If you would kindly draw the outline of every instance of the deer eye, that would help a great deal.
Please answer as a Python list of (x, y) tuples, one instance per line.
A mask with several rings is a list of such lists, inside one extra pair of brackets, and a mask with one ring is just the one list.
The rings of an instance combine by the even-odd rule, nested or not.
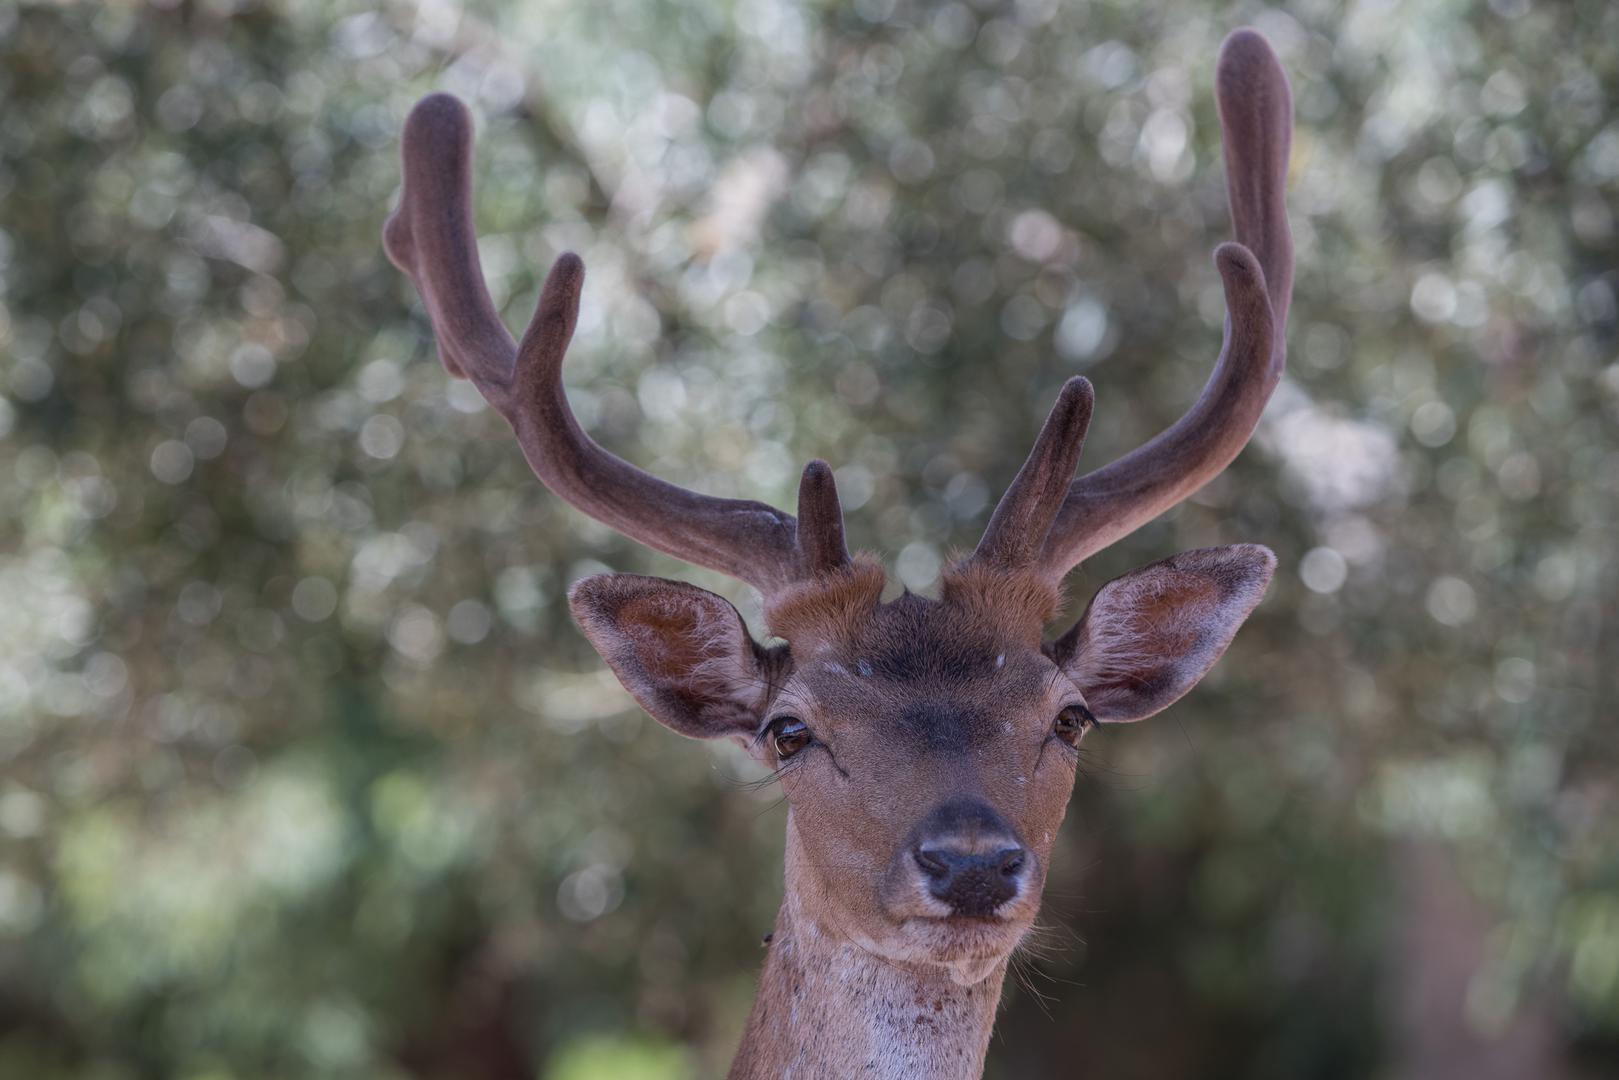
[(1053, 734), (1070, 746), (1077, 746), (1086, 730), (1095, 726), (1097, 722), (1089, 709), (1082, 705), (1071, 705), (1064, 708), (1058, 715), (1053, 726)]
[(772, 725), (773, 746), (779, 759), (785, 760), (799, 753), (813, 742), (813, 737), (805, 724), (794, 716), (783, 716), (774, 721)]

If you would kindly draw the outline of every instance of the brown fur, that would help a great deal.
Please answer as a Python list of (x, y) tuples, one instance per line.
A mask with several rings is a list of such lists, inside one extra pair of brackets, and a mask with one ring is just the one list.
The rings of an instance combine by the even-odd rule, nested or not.
[(765, 613), (766, 623), (774, 635), (806, 645), (812, 640), (845, 641), (850, 639), (869, 614), (879, 606), (886, 579), (880, 563), (869, 555), (859, 554), (848, 564), (794, 584), (768, 598)]
[(1047, 575), (1031, 569), (1001, 570), (973, 560), (965, 560), (948, 569), (943, 576), (942, 596), (946, 603), (962, 610), (975, 620), (994, 627), (1004, 637), (1022, 642), (1038, 642), (1044, 627), (1057, 617), (1061, 608), (1060, 590)]

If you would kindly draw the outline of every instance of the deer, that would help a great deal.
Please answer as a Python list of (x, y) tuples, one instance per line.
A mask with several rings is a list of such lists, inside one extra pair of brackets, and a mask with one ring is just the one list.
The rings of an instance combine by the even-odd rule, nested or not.
[(1179, 553), (1104, 583), (1069, 629), (1048, 638), (1070, 570), (1204, 487), (1243, 450), (1283, 373), (1294, 254), (1284, 201), (1292, 132), (1292, 91), (1279, 59), (1259, 32), (1242, 28), (1224, 40), (1214, 74), (1233, 240), (1213, 252), (1227, 306), (1221, 351), (1200, 396), (1177, 422), (1108, 465), (1075, 477), (1095, 398), (1087, 378), (1069, 378), (973, 550), (942, 571), (937, 599), (908, 591), (885, 601), (886, 573), (877, 557), (849, 552), (832, 468), (815, 459), (802, 470), (795, 516), (759, 502), (709, 496), (662, 481), (601, 447), (582, 428), (567, 402), (560, 370), (577, 322), (585, 269), (574, 253), (556, 258), (521, 341), (504, 328), (482, 277), (471, 210), (472, 116), (454, 96), (436, 92), (417, 103), (403, 125), (401, 198), (382, 230), (387, 256), (417, 287), (449, 376), (468, 379), (510, 426), (537, 479), (565, 502), (638, 543), (756, 588), (770, 637), (761, 644), (730, 601), (686, 582), (625, 573), (582, 578), (567, 593), (571, 616), (629, 694), (652, 718), (684, 737), (733, 741), (779, 780), (787, 804), (783, 896), (749, 1018), (728, 1076), (735, 1080), (787, 1077), (979, 1078), (1010, 959), (1033, 926), (1086, 733), (1151, 717), (1181, 698), (1212, 668), (1267, 590), (1277, 559), (1267, 547), (1243, 543)]

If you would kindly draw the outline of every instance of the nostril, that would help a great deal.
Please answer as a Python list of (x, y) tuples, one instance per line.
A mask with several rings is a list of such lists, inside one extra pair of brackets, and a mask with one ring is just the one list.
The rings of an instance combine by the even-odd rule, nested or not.
[(913, 857), (921, 869), (931, 878), (938, 879), (947, 876), (951, 870), (951, 863), (938, 852), (933, 850), (918, 847), (913, 850)]
[(948, 904), (955, 915), (990, 916), (1003, 904), (1017, 895), (1022, 887), (1022, 876), (1028, 861), (1026, 850), (1017, 845), (985, 853), (946, 847), (923, 847), (919, 845), (912, 848), (912, 856), (926, 878), (926, 888), (932, 896)]

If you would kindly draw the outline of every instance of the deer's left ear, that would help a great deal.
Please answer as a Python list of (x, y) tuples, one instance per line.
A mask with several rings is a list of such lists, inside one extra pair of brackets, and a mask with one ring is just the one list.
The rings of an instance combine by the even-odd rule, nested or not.
[(1222, 655), (1238, 629), (1263, 596), (1275, 568), (1275, 554), (1259, 545), (1235, 545), (1183, 553), (1134, 571), (1102, 586), (1079, 621), (1047, 650), (1078, 687), (1098, 722), (1129, 722), (1143, 719), (1169, 706), (1193, 687)]
[(753, 734), (769, 697), (768, 653), (752, 639), (736, 609), (722, 597), (682, 582), (629, 574), (611, 574), (582, 579), (569, 590), (570, 609), (589, 640), (635, 699), (654, 719), (679, 733), (696, 739)]

